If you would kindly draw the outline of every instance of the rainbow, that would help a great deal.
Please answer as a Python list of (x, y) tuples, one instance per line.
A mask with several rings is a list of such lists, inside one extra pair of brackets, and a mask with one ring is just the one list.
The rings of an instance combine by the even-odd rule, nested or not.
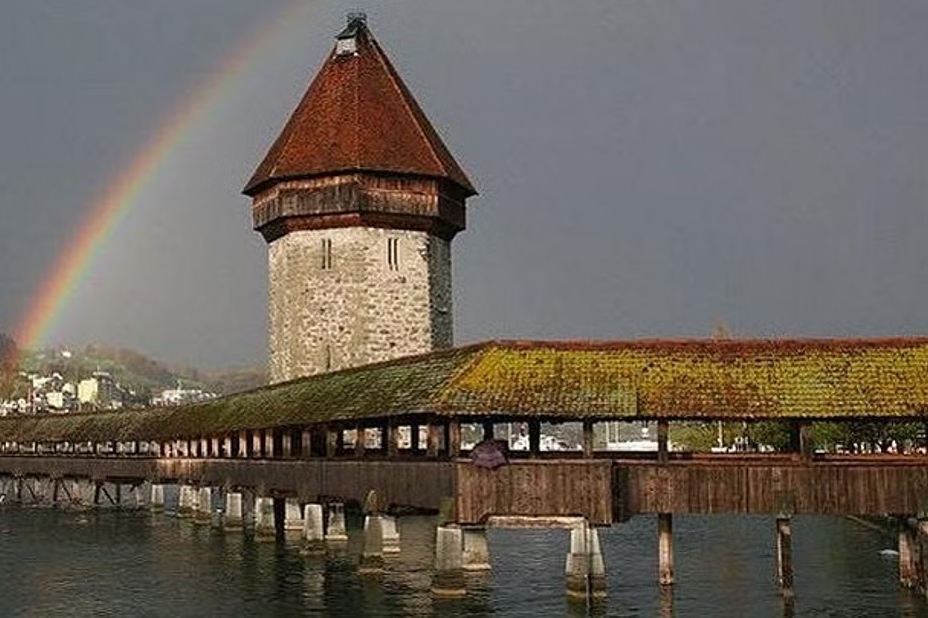
[(290, 31), (306, 23), (306, 14), (313, 3), (302, 0), (296, 0), (281, 9), (252, 32), (207, 79), (184, 98), (174, 111), (93, 203), (73, 239), (59, 255), (27, 306), (26, 313), (12, 333), (21, 349), (34, 349), (42, 346), (72, 297), (114, 230), (192, 127), (203, 120), (243, 78), (259, 67), (263, 58), (276, 48), (275, 43), (287, 40)]

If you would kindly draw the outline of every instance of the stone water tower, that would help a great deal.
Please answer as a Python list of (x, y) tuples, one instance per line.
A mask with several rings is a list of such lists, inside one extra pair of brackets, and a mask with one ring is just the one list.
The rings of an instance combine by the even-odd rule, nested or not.
[(451, 240), (465, 225), (465, 200), (477, 193), (373, 37), (362, 14), (351, 14), (333, 49), (280, 134), (242, 192), (253, 199), (253, 225), (268, 242), (270, 378), (273, 382), (452, 346)]

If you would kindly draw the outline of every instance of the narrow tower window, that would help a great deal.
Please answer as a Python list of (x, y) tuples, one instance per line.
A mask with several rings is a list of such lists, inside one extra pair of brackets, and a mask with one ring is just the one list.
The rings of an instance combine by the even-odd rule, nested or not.
[(331, 239), (325, 238), (322, 241), (322, 249), (321, 268), (324, 270), (328, 270), (332, 268), (332, 243)]
[(398, 270), (399, 266), (398, 245), (398, 238), (387, 238), (387, 262), (389, 270)]

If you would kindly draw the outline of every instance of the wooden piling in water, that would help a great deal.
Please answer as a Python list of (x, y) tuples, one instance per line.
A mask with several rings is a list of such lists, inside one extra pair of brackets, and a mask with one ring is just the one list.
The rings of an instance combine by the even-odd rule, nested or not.
[(791, 597), (794, 595), (793, 584), (793, 576), (791, 532), (791, 517), (778, 516), (776, 520), (777, 548), (777, 565), (778, 583), (781, 593), (785, 597)]
[(899, 582), (902, 587), (911, 589), (917, 587), (919, 583), (919, 577), (917, 561), (918, 554), (917, 547), (916, 533), (908, 524), (907, 518), (903, 516), (898, 518), (898, 560)]
[(674, 581), (673, 537), (672, 530), (672, 514), (668, 513), (660, 513), (658, 517), (659, 559), (659, 584), (663, 586), (673, 585)]

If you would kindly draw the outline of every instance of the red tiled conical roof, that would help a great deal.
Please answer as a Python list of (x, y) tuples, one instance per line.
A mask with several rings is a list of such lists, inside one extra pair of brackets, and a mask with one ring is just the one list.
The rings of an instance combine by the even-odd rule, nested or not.
[(350, 171), (368, 171), (420, 175), (447, 179), (457, 184), (469, 195), (477, 194), (471, 183), (442, 141), (362, 20), (357, 20), (348, 25), (356, 42), (356, 52), (339, 54), (337, 48), (333, 50), (282, 131), (242, 192), (252, 197), (273, 181)]

